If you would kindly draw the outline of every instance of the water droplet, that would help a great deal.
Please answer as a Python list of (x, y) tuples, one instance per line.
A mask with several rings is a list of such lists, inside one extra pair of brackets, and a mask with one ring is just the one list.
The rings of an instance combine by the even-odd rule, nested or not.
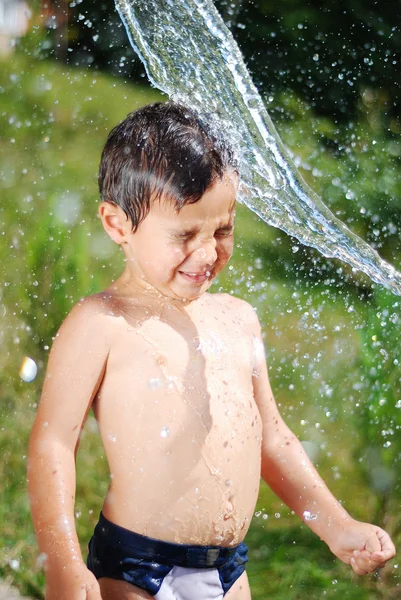
[(166, 426), (162, 428), (160, 433), (161, 437), (165, 438), (169, 436), (171, 432), (170, 428)]
[(117, 438), (116, 437), (113, 433), (109, 433), (108, 435), (108, 439), (112, 442), (116, 442)]
[(58, 196), (54, 205), (54, 218), (58, 223), (66, 225), (74, 225), (80, 217), (82, 205), (82, 198), (80, 194), (76, 192), (71, 192), (67, 190)]
[(19, 570), (20, 564), (19, 560), (15, 559), (10, 559), (8, 562), (9, 566), (15, 571)]
[(38, 371), (37, 366), (34, 360), (30, 358), (25, 356), (22, 361), (21, 366), (19, 371), (19, 375), (22, 380), (26, 382), (32, 382), (36, 377)]
[(317, 515), (308, 510), (305, 510), (303, 513), (303, 517), (305, 521), (312, 521), (317, 519)]
[(36, 560), (36, 568), (39, 570), (43, 569), (47, 561), (47, 554), (44, 552), (43, 552), (39, 554)]
[(161, 379), (157, 378), (152, 378), (148, 381), (148, 385), (149, 389), (154, 390), (160, 389), (163, 385), (163, 383)]
[(257, 378), (259, 377), (260, 369), (261, 365), (265, 362), (265, 351), (263, 341), (259, 338), (254, 335), (252, 339), (253, 347), (253, 371), (252, 375)]

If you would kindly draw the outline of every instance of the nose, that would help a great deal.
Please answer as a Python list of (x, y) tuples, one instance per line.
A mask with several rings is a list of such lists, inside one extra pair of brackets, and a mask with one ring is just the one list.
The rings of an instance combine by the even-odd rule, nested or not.
[(210, 266), (214, 264), (217, 259), (216, 244), (216, 240), (213, 238), (209, 240), (203, 240), (199, 246), (194, 253), (194, 256), (197, 262), (206, 265)]

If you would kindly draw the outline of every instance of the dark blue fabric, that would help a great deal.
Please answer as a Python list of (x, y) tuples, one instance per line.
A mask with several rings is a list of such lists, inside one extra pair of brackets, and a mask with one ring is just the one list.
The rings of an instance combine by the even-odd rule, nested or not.
[(94, 534), (89, 543), (88, 567), (98, 579), (105, 577), (126, 581), (147, 591), (152, 595), (156, 595), (162, 584), (165, 577), (174, 566), (179, 566), (189, 568), (217, 568), (224, 593), (226, 593), (244, 571), (247, 560), (247, 547), (243, 543), (233, 548), (226, 548), (215, 546), (204, 546), (176, 544), (153, 539), (137, 534), (110, 522), (101, 513), (99, 521), (95, 528)]
[(237, 548), (235, 555), (222, 567), (218, 569), (221, 584), (225, 595), (235, 582), (243, 573), (245, 570), (245, 566), (248, 561), (248, 549), (245, 543), (241, 543)]
[(164, 578), (173, 567), (170, 565), (165, 565), (143, 558), (139, 555), (133, 557), (133, 549), (121, 544), (109, 544), (93, 536), (89, 543), (89, 552), (87, 564), (89, 569), (93, 572), (97, 579), (104, 577), (108, 577), (114, 579), (127, 581), (129, 583), (145, 590), (152, 595), (156, 595), (160, 588)]

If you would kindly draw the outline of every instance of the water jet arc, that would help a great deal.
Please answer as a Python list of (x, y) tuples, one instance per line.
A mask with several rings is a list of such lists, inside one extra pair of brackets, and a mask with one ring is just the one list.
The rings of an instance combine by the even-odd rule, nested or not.
[(246, 67), (237, 44), (213, 4), (212, 0), (151, 0), (115, 0), (117, 9), (124, 24), (131, 44), (143, 62), (148, 76), (153, 85), (173, 98), (203, 113), (217, 112), (216, 127), (221, 127), (239, 150), (241, 177), (240, 200), (269, 224), (276, 227), (297, 238), (302, 244), (314, 247), (328, 258), (337, 258), (369, 276), (371, 280), (387, 287), (396, 294), (401, 295), (401, 274), (379, 256), (377, 252), (336, 218), (317, 195), (308, 187), (288, 156)]

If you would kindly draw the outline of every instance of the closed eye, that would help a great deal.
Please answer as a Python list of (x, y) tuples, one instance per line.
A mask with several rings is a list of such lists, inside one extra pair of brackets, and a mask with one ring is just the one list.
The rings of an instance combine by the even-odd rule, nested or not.
[(226, 228), (221, 228), (216, 231), (216, 235), (220, 237), (223, 237), (232, 235), (234, 232), (234, 227), (224, 227)]
[(187, 230), (189, 231), (175, 232), (171, 234), (174, 239), (180, 242), (184, 242), (189, 241), (197, 235), (197, 231), (195, 230)]

